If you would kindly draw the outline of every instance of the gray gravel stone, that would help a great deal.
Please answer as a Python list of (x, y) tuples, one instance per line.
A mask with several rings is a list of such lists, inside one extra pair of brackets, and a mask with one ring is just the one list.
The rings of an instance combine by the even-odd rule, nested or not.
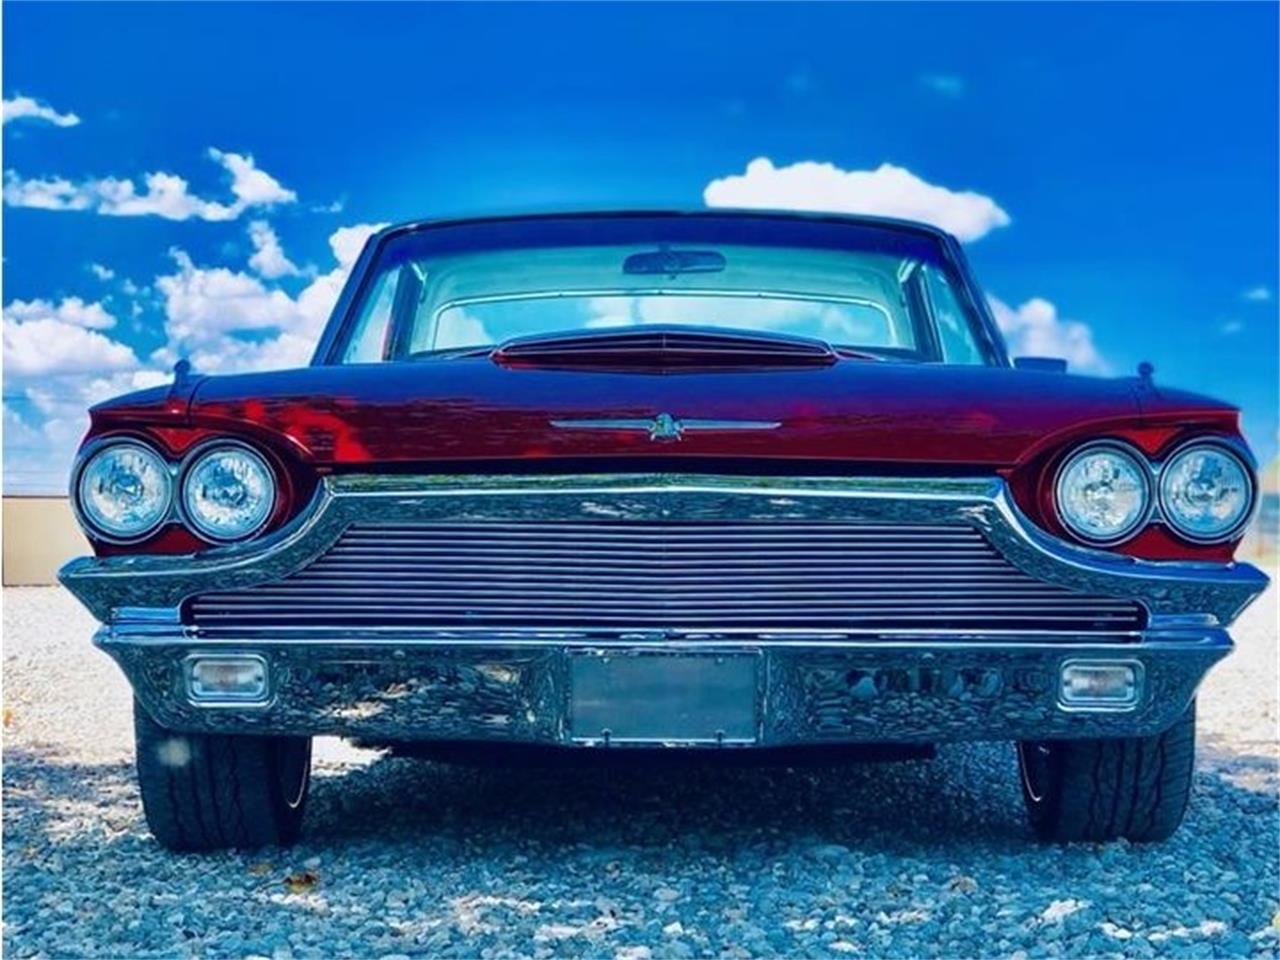
[[(1275, 956), (1280, 949), (1277, 790), (1275, 592), (1259, 600), (1236, 629), (1239, 650), (1213, 672), (1199, 700), (1201, 746), (1193, 804), (1184, 828), (1167, 844), (1052, 847), (1035, 844), (1024, 823), (1012, 750), (1007, 744), (944, 747), (933, 762), (780, 770), (673, 770), (478, 771), (389, 758), (320, 741), (314, 789), (302, 843), (294, 850), (179, 857), (162, 851), (148, 837), (134, 786), (128, 688), (112, 663), (88, 643), (94, 624), (61, 590), (5, 590), (4, 951), (6, 957), (437, 957), (858, 957)], [(308, 893), (289, 893), (283, 878), (305, 868), (320, 878)]]

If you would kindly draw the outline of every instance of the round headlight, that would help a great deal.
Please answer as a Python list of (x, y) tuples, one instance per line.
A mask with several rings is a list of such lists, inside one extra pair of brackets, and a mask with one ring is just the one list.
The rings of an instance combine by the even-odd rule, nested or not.
[(1253, 500), (1253, 485), (1250, 470), (1237, 456), (1220, 446), (1208, 444), (1194, 444), (1174, 453), (1161, 472), (1160, 493), (1161, 506), (1166, 519), (1179, 533), (1191, 540), (1209, 542), (1228, 539), (1237, 532), (1249, 515)]
[(210, 540), (225, 541), (242, 539), (258, 531), (270, 517), (275, 501), (275, 481), (271, 470), (262, 457), (247, 448), (239, 446), (220, 446), (198, 456), (187, 470), (183, 481), (183, 505), (186, 518), (199, 534)]
[(158, 527), (169, 512), (172, 501), (172, 478), (166, 461), (155, 451), (138, 443), (122, 442), (107, 445), (91, 456), (80, 471), (76, 491), (76, 498), (81, 517), (94, 532), (107, 539), (125, 541), (139, 539)]
[(1056, 488), (1057, 506), (1062, 522), (1081, 539), (1094, 544), (1112, 544), (1127, 538), (1147, 520), (1151, 506), (1151, 489), (1147, 468), (1136, 456), (1117, 446), (1099, 444), (1082, 449), (1069, 458), (1059, 472)]

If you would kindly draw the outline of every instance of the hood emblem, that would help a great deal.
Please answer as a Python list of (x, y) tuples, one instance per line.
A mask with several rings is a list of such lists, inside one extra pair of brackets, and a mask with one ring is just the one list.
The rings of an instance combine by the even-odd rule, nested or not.
[(564, 429), (646, 432), (652, 441), (668, 443), (678, 441), (688, 432), (740, 431), (745, 430), (769, 430), (778, 428), (781, 424), (777, 421), (769, 421), (691, 418), (680, 419), (664, 411), (651, 418), (613, 418), (559, 419), (550, 421), (553, 427)]

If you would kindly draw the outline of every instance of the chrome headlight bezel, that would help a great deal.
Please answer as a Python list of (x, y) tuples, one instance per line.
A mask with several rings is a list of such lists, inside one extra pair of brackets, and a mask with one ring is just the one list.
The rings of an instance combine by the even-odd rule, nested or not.
[[(1205, 545), (1224, 543), (1238, 538), (1248, 526), (1258, 505), (1257, 480), (1251, 460), (1238, 448), (1226, 440), (1212, 437), (1191, 438), (1174, 448), (1163, 460), (1160, 466), (1157, 481), (1157, 490), (1161, 519), (1176, 536), (1191, 543)], [(1209, 449), (1224, 456), (1239, 468), (1247, 488), (1247, 504), (1234, 523), (1219, 534), (1209, 536), (1188, 530), (1179, 524), (1176, 513), (1169, 507), (1166, 489), (1173, 468), (1180, 458), (1198, 449)]]
[[(184, 460), (176, 493), (176, 500), (184, 525), (195, 535), (211, 544), (223, 544), (243, 542), (259, 534), (270, 522), (275, 513), (280, 496), (279, 481), (276, 471), (267, 457), (249, 444), (232, 440), (218, 439), (197, 447)], [(234, 450), (258, 466), (267, 480), (269, 496), (261, 518), (254, 526), (229, 537), (209, 528), (192, 508), (188, 496), (189, 484), (198, 467), (209, 457)]]
[[(1085, 443), (1074, 450), (1061, 463), (1057, 469), (1053, 486), (1053, 506), (1059, 522), (1074, 538), (1090, 546), (1103, 547), (1113, 546), (1129, 541), (1149, 525), (1156, 509), (1157, 498), (1153, 473), (1150, 463), (1136, 448), (1117, 440), (1100, 440)], [(1083, 458), (1101, 452), (1108, 452), (1131, 463), (1136, 476), (1141, 480), (1144, 501), (1142, 508), (1124, 529), (1108, 537), (1099, 537), (1076, 526), (1064, 506), (1063, 483), (1070, 469)]]
[[(173, 518), (176, 488), (173, 465), (162, 453), (146, 442), (131, 436), (102, 438), (86, 446), (79, 454), (72, 473), (69, 498), (73, 513), (81, 527), (89, 537), (100, 542), (119, 545), (134, 544), (146, 540)], [(123, 449), (133, 449), (154, 460), (164, 484), (162, 500), (163, 507), (153, 521), (131, 533), (125, 534), (110, 530), (94, 517), (93, 511), (88, 508), (84, 485), (91, 466), (102, 457)]]

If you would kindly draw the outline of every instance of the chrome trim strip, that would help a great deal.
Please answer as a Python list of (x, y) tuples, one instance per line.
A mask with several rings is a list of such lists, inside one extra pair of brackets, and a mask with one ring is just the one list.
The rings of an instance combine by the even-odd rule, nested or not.
[(471, 632), (385, 628), (240, 628), (223, 632), (187, 627), (176, 632), (140, 629), (127, 622), (101, 628), (95, 642), (105, 648), (122, 645), (134, 647), (186, 645), (196, 649), (233, 651), (241, 647), (285, 650), (360, 646), (372, 653), (408, 649), (512, 648), (517, 649), (636, 648), (708, 653), (727, 648), (845, 650), (871, 645), (877, 650), (955, 650), (998, 646), (1011, 649), (1063, 650), (1080, 646), (1115, 655), (1126, 653), (1136, 644), (1186, 646), (1178, 632), (1147, 632), (1088, 633), (1080, 631), (949, 631), (923, 632), (916, 630), (849, 631), (836, 634), (728, 631), (705, 634), (683, 631), (628, 630), (561, 633), (542, 630), (512, 631), (477, 628)]
[(1197, 617), (1208, 623), (1227, 624), (1267, 585), (1267, 577), (1247, 563), (1207, 564), (1145, 561), (1072, 544), (1039, 530), (1020, 512), (1000, 478), (747, 478), (713, 475), (623, 475), (599, 476), (433, 476), (345, 475), (324, 477), (311, 503), (288, 525), (263, 537), (184, 556), (140, 555), (74, 559), (60, 571), (60, 579), (101, 621), (110, 622), (121, 607), (177, 607), (187, 598), (210, 590), (229, 591), (272, 582), (302, 569), (334, 545), (351, 524), (372, 521), (383, 523), (507, 521), (691, 520), (838, 521), (893, 525), (964, 523), (978, 530), (1011, 564), (1039, 580), (1087, 593), (1142, 602), (1150, 613), (1153, 628), (1165, 617)]
[[(653, 418), (608, 418), (551, 420), (551, 425), (558, 428), (573, 429), (592, 429), (650, 431), (663, 415), (659, 414)], [(726, 419), (673, 418), (682, 432), (701, 431), (762, 430), (776, 429), (782, 425), (780, 421), (733, 420)]]
[(780, 421), (680, 418), (667, 413), (660, 413), (651, 418), (608, 418), (558, 419), (549, 421), (552, 427), (563, 429), (631, 431), (647, 433), (652, 441), (677, 441), (687, 432), (704, 432), (770, 430), (780, 427)]

